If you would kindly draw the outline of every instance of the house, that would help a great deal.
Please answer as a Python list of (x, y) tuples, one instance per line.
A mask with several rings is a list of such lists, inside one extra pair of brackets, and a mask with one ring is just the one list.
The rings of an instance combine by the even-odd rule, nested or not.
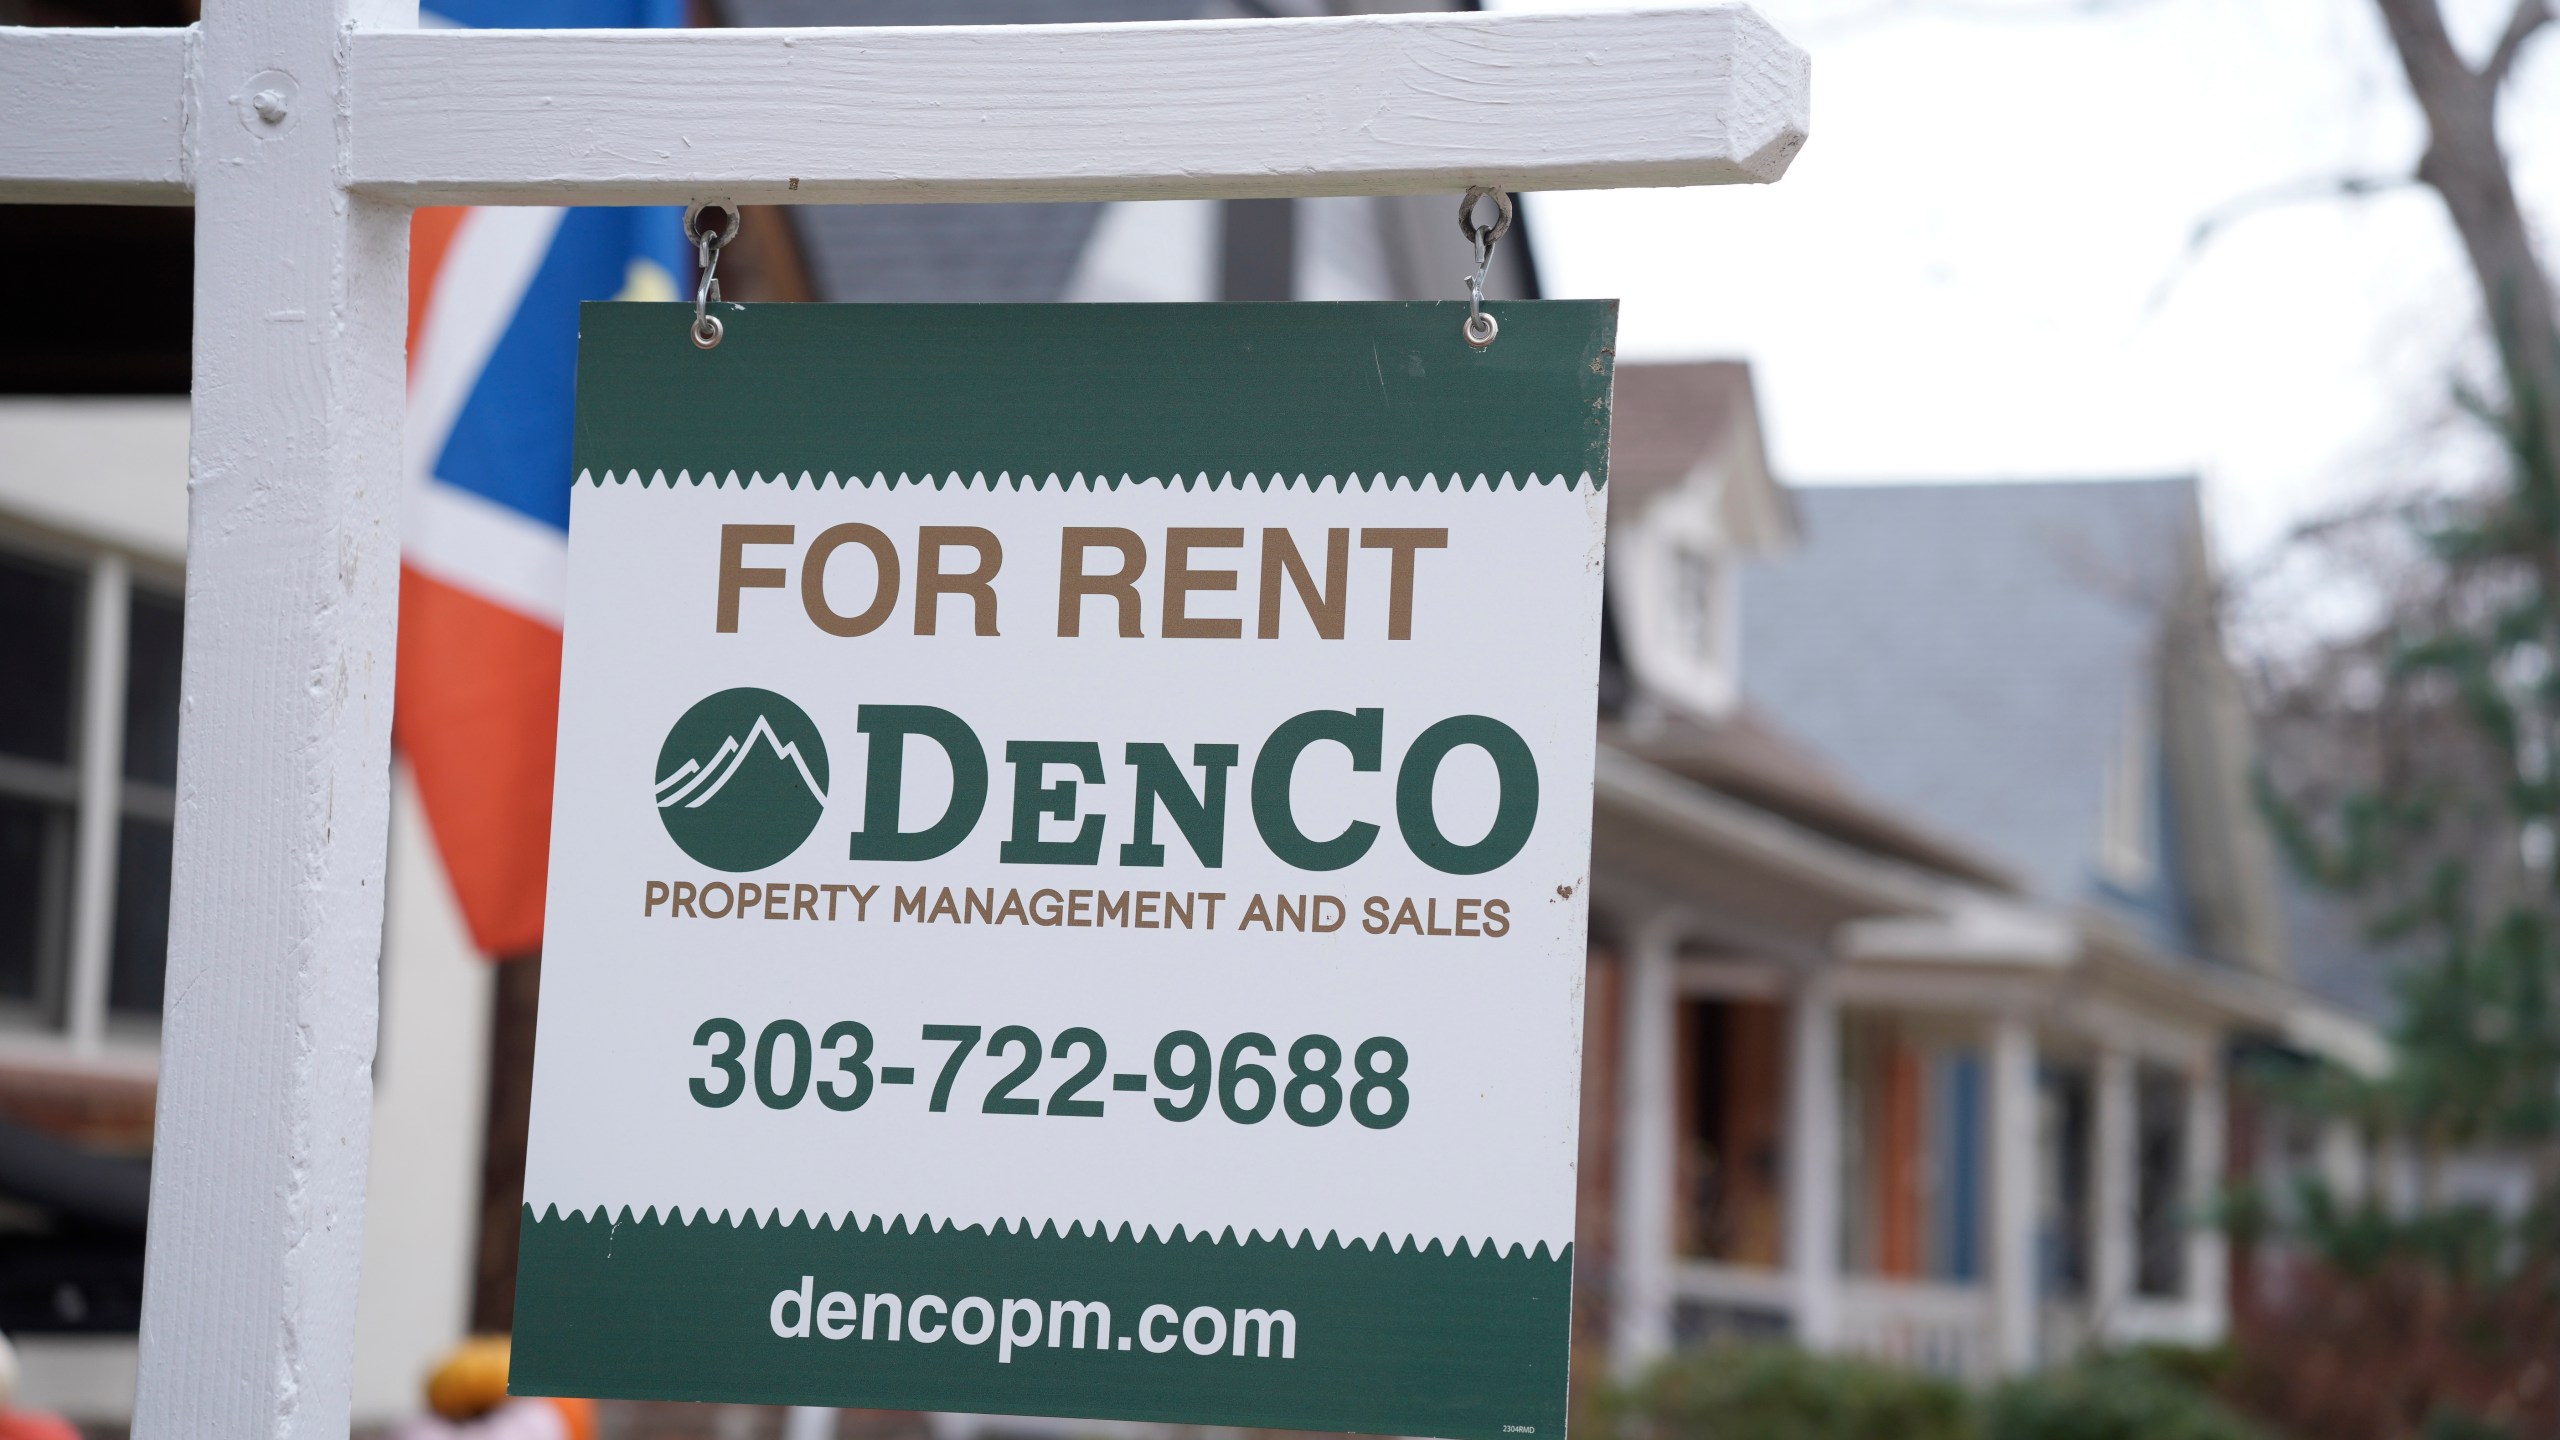
[[(186, 538), (191, 216), (187, 210), (0, 206), (0, 251), (50, 278), (0, 347), (0, 1330), (15, 1339), (25, 1371), (20, 1400), (111, 1425), (131, 1410), (165, 935)], [(411, 1413), (432, 1358), (466, 1332), (508, 1323), (537, 966), (524, 959), (494, 966), (474, 951), (405, 766), (395, 765), (364, 1272), (357, 1325), (356, 1415), (361, 1423)], [(1459, 299), (1472, 261), (1449, 195), (1342, 199), (750, 210), (721, 274), (730, 299), (1097, 301)], [(731, 25), (953, 23), (1173, 19), (1242, 12), (1213, 0), (936, 0), (721, 0), (702, 18)], [(1525, 230), (1498, 250), (1486, 292), (1495, 299), (1535, 293)], [(136, 6), (60, 0), (47, 23), (133, 23)], [(175, 2), (154, 23), (187, 23)]]
[(2021, 1369), (2098, 1342), (2217, 1339), (2227, 1322), (2224, 1239), (2199, 1220), (2225, 1176), (2230, 1057), (2238, 1044), (2269, 1044), (2373, 1065), (2380, 1045), (2365, 1018), (2288, 973), (2284, 886), (2248, 794), (2248, 719), (2212, 621), (2209, 566), (2192, 482), (1778, 490), (1767, 476), (1742, 366), (1620, 367), (1613, 464), (1611, 618), (1596, 827), (1581, 1260), (1590, 1330), (1622, 1371), (1706, 1336), (1777, 1336), (1976, 1378)]

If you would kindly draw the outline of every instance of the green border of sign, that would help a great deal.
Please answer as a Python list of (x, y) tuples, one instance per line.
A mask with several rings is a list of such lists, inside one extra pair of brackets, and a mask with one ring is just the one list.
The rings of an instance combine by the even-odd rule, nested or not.
[(1323, 477), (1606, 477), (1616, 302), (1536, 301), (1493, 305), (1502, 333), (1487, 351), (1471, 350), (1459, 334), (1467, 307), (1457, 302), (1254, 305), (1084, 305), (1068, 307), (1009, 305), (724, 305), (725, 341), (707, 352), (689, 343), (690, 305), (597, 302), (582, 307), (575, 472), (894, 476)]
[[(1563, 1440), (1570, 1331), (1571, 1246), (1561, 1255), (1362, 1241), (1108, 1234), (1087, 1230), (762, 1222), (711, 1217), (534, 1215), (526, 1210), (512, 1366), (518, 1392), (1076, 1416), (1437, 1436)], [(994, 1341), (775, 1337), (768, 1319), (777, 1284), (809, 1275), (813, 1294), (983, 1297), (1000, 1311), (1005, 1299), (1101, 1301), (1110, 1307), (1113, 1349), (1034, 1345), (1001, 1360)], [(1296, 1318), (1295, 1358), (1122, 1347), (1149, 1305), (1285, 1308)]]

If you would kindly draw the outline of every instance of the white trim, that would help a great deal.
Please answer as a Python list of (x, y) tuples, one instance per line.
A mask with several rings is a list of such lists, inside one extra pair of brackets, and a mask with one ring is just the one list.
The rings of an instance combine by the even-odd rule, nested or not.
[(1784, 1155), (1787, 1206), (1784, 1237), (1790, 1278), (1795, 1292), (1796, 1341), (1816, 1352), (1835, 1349), (1841, 1341), (1843, 1312), (1840, 1237), (1842, 1218), (1842, 1100), (1839, 998), (1825, 973), (1805, 974), (1790, 1005), (1787, 1098), (1789, 1126)]
[(1811, 885), (1865, 907), (1935, 915), (1953, 886), (1714, 791), (1605, 742), (1597, 748), (1595, 763), (1596, 830), (1606, 827), (1613, 811), (1668, 829), (1708, 851), (1734, 851), (1784, 869)]
[(86, 1050), (75, 1049), (68, 1038), (58, 1032), (15, 1029), (0, 1031), (0, 1067), (36, 1069), (63, 1076), (95, 1076), (103, 1079), (155, 1081), (159, 1072), (157, 1044), (137, 1039), (120, 1027), (110, 1027), (97, 1046)]
[(125, 1421), (130, 1414), (138, 1367), (138, 1346), (131, 1335), (23, 1335), (14, 1340), (21, 1380), (10, 1398), (16, 1407), (39, 1412), (52, 1412), (70, 1420), (112, 1425)]
[(1782, 1000), (1790, 993), (1792, 981), (1787, 968), (1767, 961), (1727, 958), (1707, 958), (1679, 960), (1676, 970), (1678, 992), (1682, 997), (1750, 1001)]
[(64, 1029), (75, 1051), (96, 1050), (105, 1035), (117, 883), (118, 843), (123, 815), (123, 764), (131, 579), (129, 566), (119, 554), (104, 551), (91, 560), (82, 651), (82, 691), (76, 759), (79, 789), (70, 933), (65, 969)]
[(2140, 1008), (2118, 997), (2084, 993), (2074, 997), (2066, 1011), (2070, 1024), (2103, 1047), (2121, 1050), (2138, 1059), (2184, 1072), (2212, 1063), (2221, 1045), (2225, 1027), (2209, 1021), (2182, 1021), (2164, 1018), (2155, 1010)]
[[(2184, 1124), (2186, 1200), (2193, 1216), (2210, 1216), (2224, 1186), (2226, 1097), (2220, 1066), (2207, 1063), (2184, 1076), (2186, 1111)], [(2208, 1340), (2219, 1339), (2226, 1328), (2228, 1309), (2228, 1239), (2219, 1223), (2192, 1223), (2186, 1237), (2184, 1298), (2195, 1336)]]
[(1708, 1304), (1761, 1309), (1791, 1319), (1799, 1298), (1796, 1283), (1787, 1271), (1684, 1258), (1674, 1264), (1672, 1290), (1679, 1299)]
[(1986, 1244), (1992, 1319), (1992, 1357), (2001, 1372), (2022, 1373), (2036, 1364), (2038, 1328), (2036, 1258), (2037, 1221), (2036, 1036), (2026, 1018), (2013, 1010), (1994, 1016), (1989, 1035), (1988, 1137), (1989, 1199)]
[(2369, 1021), (2314, 999), (2289, 1006), (2283, 1017), (2282, 1032), (2288, 1043), (2347, 1067), (2366, 1078), (2378, 1078), (2390, 1072), (2394, 1061), (2391, 1043)]
[(2136, 1062), (2132, 1052), (2118, 1044), (2101, 1048), (2094, 1069), (2093, 1093), (2091, 1242), (2092, 1265), (2090, 1301), (2093, 1328), (2103, 1341), (2116, 1344), (2126, 1338), (2122, 1327), (2135, 1300), (2137, 1123)]
[(36, 541), (85, 558), (98, 547), (114, 547), (151, 562), (152, 571), (173, 575), (182, 564), (186, 537), (189, 410), (184, 396), (111, 397), (0, 396), (0, 524), (44, 532)]
[(1621, 985), (1613, 1285), (1612, 1359), (1621, 1376), (1631, 1378), (1670, 1351), (1672, 1340), (1673, 1210), (1677, 1180), (1677, 1033), (1676, 972), (1680, 922), (1674, 913), (1651, 918), (1624, 953)]

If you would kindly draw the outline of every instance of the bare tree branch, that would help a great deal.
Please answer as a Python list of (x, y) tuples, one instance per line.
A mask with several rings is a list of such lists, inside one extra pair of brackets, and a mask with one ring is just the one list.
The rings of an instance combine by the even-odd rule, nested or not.
[[(2453, 54), (2436, 0), (2376, 0), (2401, 57), (2413, 93), (2428, 121), (2429, 139), (2417, 173), (2443, 200), (2477, 278), (2490, 334), (2497, 345), (2506, 384), (2504, 411), (2524, 483), (2540, 491), (2560, 491), (2560, 304), (2515, 192), (2510, 167), (2496, 128), (2499, 88), (2494, 79), (2548, 19), (2551, 0), (2520, 0), (2486, 69), (2474, 73)], [(2560, 524), (2547, 523), (2544, 584), (2560, 595)], [(2560, 626), (2551, 647), (2560, 653)]]
[(2467, 89), (2478, 79), (2461, 58), (2444, 25), (2437, 0), (2376, 0), (2411, 84), (2423, 104), (2429, 96)]
[(2481, 71), (2481, 78), (2493, 89), (2502, 85), (2524, 45), (2538, 29), (2554, 18), (2548, 0), (2519, 0), (2492, 54)]
[(2240, 221), (2272, 209), (2327, 200), (2357, 200), (2420, 183), (2414, 175), (2347, 175), (2300, 178), (2246, 192), (2218, 205), (2198, 219), (2177, 259), (2163, 276), (2146, 305), (2146, 312), (2158, 310), (2205, 250), (2225, 230)]

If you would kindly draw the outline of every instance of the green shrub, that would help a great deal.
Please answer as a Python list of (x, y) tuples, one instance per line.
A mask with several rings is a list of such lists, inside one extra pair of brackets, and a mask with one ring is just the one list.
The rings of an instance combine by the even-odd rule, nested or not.
[[(2268, 1434), (2239, 1417), (2210, 1393), (2229, 1360), (2221, 1350), (2153, 1347), (2099, 1357), (2004, 1383), (1985, 1393), (1914, 1371), (1858, 1360), (1811, 1355), (1784, 1345), (1720, 1344), (1669, 1359), (1635, 1385), (1610, 1391), (1586, 1418), (1599, 1440), (2271, 1440)], [(2454, 1429), (2428, 1440), (2476, 1440), (2471, 1431)]]
[(2514, 1428), (2450, 1409), (2438, 1409), (2429, 1415), (2423, 1434), (2423, 1440), (2516, 1440)]
[(1982, 1408), (1982, 1440), (2264, 1440), (2264, 1434), (2195, 1385), (2180, 1367), (2164, 1367), (2137, 1355), (2097, 1359), (2011, 1381), (1990, 1392)]
[(1605, 1432), (1617, 1440), (1974, 1440), (1968, 1395), (1952, 1383), (1904, 1370), (1853, 1360), (1811, 1356), (1787, 1346), (1715, 1345), (1668, 1360), (1638, 1384), (1613, 1395), (1600, 1416)]

